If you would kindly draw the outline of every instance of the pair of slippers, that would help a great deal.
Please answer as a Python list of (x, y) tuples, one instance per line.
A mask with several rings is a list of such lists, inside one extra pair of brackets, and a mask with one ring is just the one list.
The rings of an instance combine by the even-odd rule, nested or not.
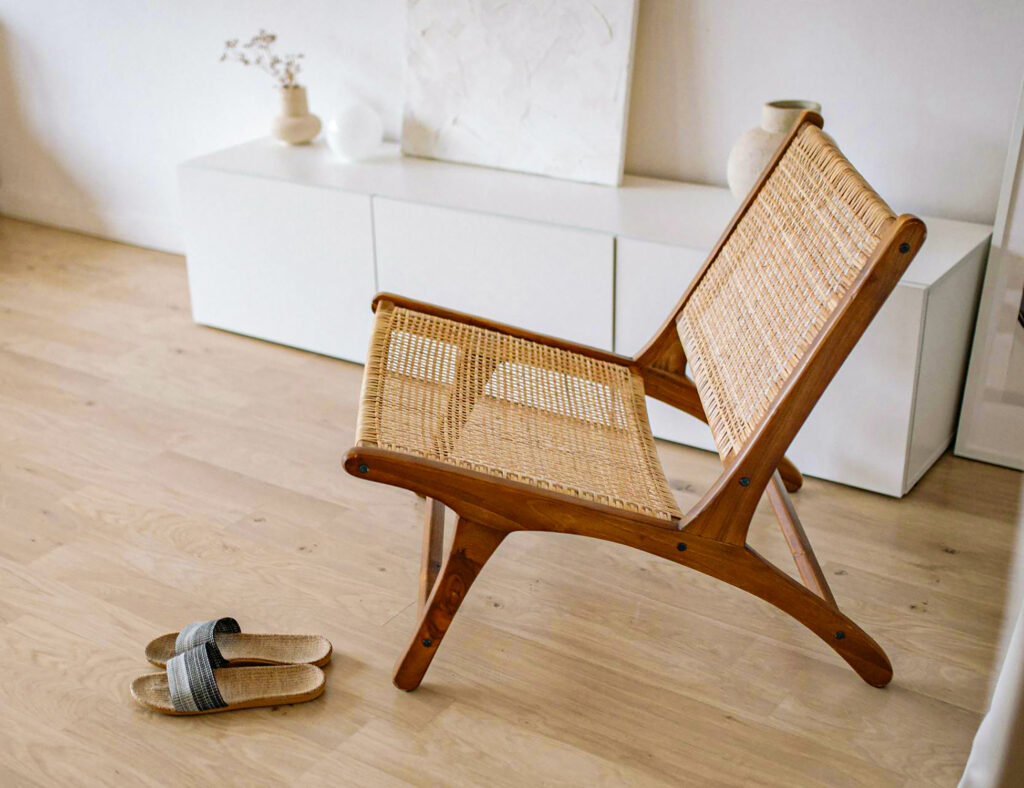
[(221, 618), (190, 624), (179, 632), (164, 635), (153, 640), (146, 647), (146, 659), (166, 672), (143, 675), (132, 681), (131, 691), (135, 700), (146, 709), (169, 715), (194, 715), (248, 708), (299, 703), (315, 699), (325, 692), (325, 676), (321, 668), (331, 660), (332, 645), (326, 638), (316, 635), (258, 634), (242, 633), (235, 618)]

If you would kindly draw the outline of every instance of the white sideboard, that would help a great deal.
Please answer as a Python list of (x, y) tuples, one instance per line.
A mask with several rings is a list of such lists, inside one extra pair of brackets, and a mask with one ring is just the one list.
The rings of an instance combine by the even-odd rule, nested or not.
[[(257, 140), (183, 163), (179, 171), (193, 314), (196, 322), (353, 361), (364, 361), (371, 320), (368, 301), (376, 290), (387, 290), (626, 354), (635, 352), (669, 311), (737, 207), (727, 189), (628, 176), (620, 189), (400, 156), (396, 146), (384, 146), (377, 157), (360, 163), (337, 162), (322, 145), (286, 147), (269, 140)], [(789, 454), (804, 473), (895, 496), (904, 495), (947, 447), (953, 438), (990, 227), (927, 217), (927, 243), (807, 421)], [(706, 426), (651, 400), (651, 423), (657, 437), (711, 449)]]

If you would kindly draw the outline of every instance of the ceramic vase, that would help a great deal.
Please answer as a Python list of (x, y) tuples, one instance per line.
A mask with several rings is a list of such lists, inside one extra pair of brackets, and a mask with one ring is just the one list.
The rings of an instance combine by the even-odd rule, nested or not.
[(279, 91), (281, 103), (279, 115), (273, 119), (271, 132), (273, 137), (288, 144), (304, 144), (314, 140), (321, 128), (321, 123), (318, 117), (309, 112), (308, 107), (306, 87), (296, 85), (289, 87), (281, 87)]
[(747, 131), (736, 142), (729, 155), (727, 165), (727, 181), (734, 196), (740, 200), (745, 198), (802, 112), (806, 110), (821, 112), (821, 105), (815, 102), (795, 100), (770, 101), (763, 106), (761, 126)]

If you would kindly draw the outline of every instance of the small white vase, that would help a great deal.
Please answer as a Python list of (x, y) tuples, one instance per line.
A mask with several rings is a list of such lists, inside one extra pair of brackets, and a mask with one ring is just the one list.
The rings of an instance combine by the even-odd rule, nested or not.
[(815, 102), (795, 100), (770, 101), (763, 106), (761, 126), (749, 130), (739, 137), (729, 155), (727, 165), (727, 181), (734, 196), (741, 200), (745, 198), (802, 112), (808, 110), (821, 113), (821, 105)]
[(309, 113), (306, 90), (303, 86), (296, 85), (289, 87), (280, 87), (279, 92), (281, 103), (281, 112), (272, 122), (271, 134), (277, 139), (288, 144), (304, 144), (314, 140), (321, 128), (321, 123), (318, 117)]
[(373, 108), (362, 102), (354, 102), (340, 108), (328, 121), (325, 133), (326, 140), (334, 155), (343, 160), (357, 160), (365, 158), (378, 151), (383, 137), (383, 126), (380, 116)]

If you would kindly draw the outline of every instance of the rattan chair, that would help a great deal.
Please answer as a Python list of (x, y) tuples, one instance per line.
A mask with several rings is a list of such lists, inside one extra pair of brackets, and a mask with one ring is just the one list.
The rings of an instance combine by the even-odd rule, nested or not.
[[(788, 496), (803, 480), (783, 454), (825, 388), (925, 240), (924, 223), (910, 215), (895, 216), (824, 133), (820, 116), (804, 113), (660, 330), (637, 356), (629, 358), (387, 294), (374, 298), (375, 322), (363, 384), (355, 447), (348, 452), (344, 468), (357, 477), (410, 489), (426, 499), (419, 623), (395, 670), (394, 683), (404, 691), (417, 688), (474, 579), (508, 533), (523, 530), (577, 534), (630, 545), (720, 579), (764, 599), (797, 619), (834, 649), (867, 683), (883, 687), (893, 677), (890, 662), (878, 644), (840, 611)], [(708, 422), (724, 464), (720, 477), (689, 512), (679, 511), (658, 460), (646, 415), (645, 394)], [(766, 490), (805, 584), (793, 580), (745, 544), (756, 504)], [(450, 548), (441, 564), (444, 506), (458, 514)]]

